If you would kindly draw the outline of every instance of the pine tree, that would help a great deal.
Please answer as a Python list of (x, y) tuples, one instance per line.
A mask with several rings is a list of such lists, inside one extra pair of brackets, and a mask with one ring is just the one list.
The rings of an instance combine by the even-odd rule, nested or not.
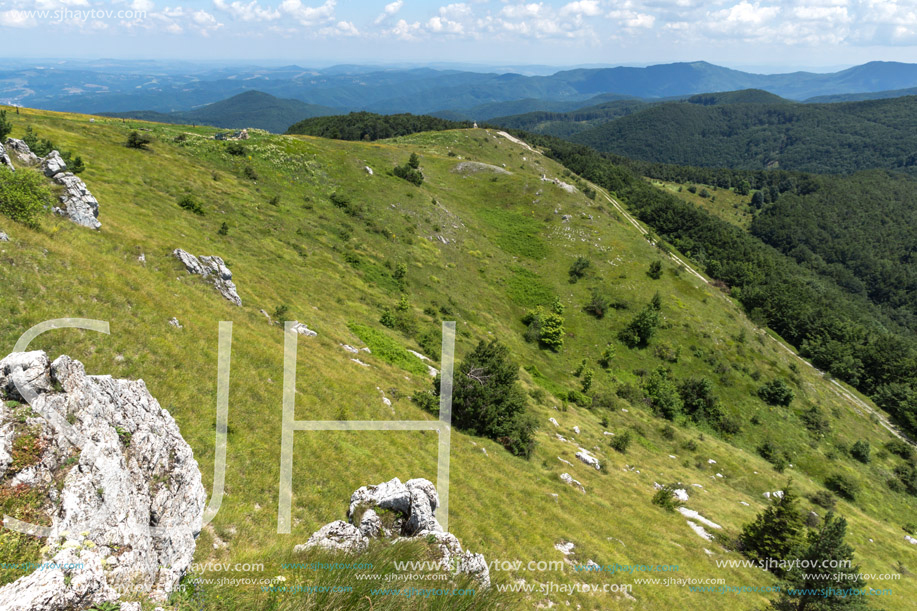
[[(778, 611), (821, 611), (838, 610), (863, 611), (869, 609), (863, 596), (839, 594), (844, 590), (864, 590), (867, 584), (859, 571), (859, 566), (853, 564), (853, 548), (845, 542), (846, 520), (828, 512), (820, 529), (809, 533), (806, 547), (800, 557), (800, 565), (787, 572), (786, 579), (781, 585), (782, 596), (772, 603), (771, 608)], [(837, 596), (823, 596), (827, 590), (839, 591)]]
[(11, 122), (7, 120), (6, 110), (2, 110), (0, 113), (0, 143), (6, 139), (6, 138), (12, 130), (12, 126)]
[(784, 567), (780, 565), (781, 561), (788, 560), (799, 548), (803, 542), (804, 518), (797, 506), (797, 497), (788, 481), (782, 496), (774, 498), (771, 506), (757, 516), (753, 522), (745, 525), (739, 539), (744, 554), (753, 560), (767, 564), (762, 566), (779, 576), (784, 576)]

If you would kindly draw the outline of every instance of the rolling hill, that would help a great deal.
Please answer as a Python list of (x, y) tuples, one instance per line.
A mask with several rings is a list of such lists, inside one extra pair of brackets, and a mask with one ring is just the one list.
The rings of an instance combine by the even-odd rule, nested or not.
[[(141, 380), (177, 422), (200, 465), (208, 495), (213, 489), (218, 324), (233, 321), (226, 496), (213, 525), (203, 530), (197, 542), (198, 581), (169, 601), (174, 609), (355, 609), (398, 609), (527, 608), (557, 605), (595, 609), (710, 609), (723, 594), (692, 589), (697, 583), (746, 587), (741, 604), (761, 608), (779, 582), (775, 575), (746, 564), (735, 540), (791, 479), (814, 532), (830, 503), (845, 519), (860, 571), (899, 579), (868, 578), (871, 588), (894, 588), (880, 603), (890, 611), (909, 609), (916, 594), (914, 547), (909, 541), (917, 497), (888, 483), (908, 467), (898, 435), (871, 401), (811, 367), (770, 330), (760, 327), (697, 264), (696, 248), (659, 241), (633, 213), (653, 217), (632, 175), (616, 165), (577, 168), (575, 151), (564, 161), (595, 184), (554, 161), (557, 151), (536, 149), (496, 129), (465, 129), (417, 133), (369, 143), (253, 132), (247, 142), (220, 142), (213, 127), (144, 123), (148, 150), (125, 147), (133, 127), (114, 119), (25, 109), (10, 118), (17, 139), (30, 127), (66, 150), (79, 152), (87, 166), (81, 176), (100, 203), (100, 231), (86, 229), (42, 211), (34, 228), (0, 216), (0, 228), (11, 240), (0, 245), (0, 340), (8, 351), (33, 324), (64, 316), (110, 321), (111, 335), (59, 330), (36, 339), (34, 348), (82, 359), (89, 372)], [(346, 557), (293, 550), (322, 525), (341, 517), (352, 492), (365, 484), (436, 476), (438, 436), (428, 431), (296, 431), (291, 535), (277, 534), (285, 339), (277, 320), (300, 320), (318, 335), (298, 338), (297, 420), (432, 420), (419, 398), (433, 386), (425, 365), (409, 349), (436, 360), (443, 321), (456, 321), (456, 362), (467, 360), (481, 341), (500, 340), (518, 366), (520, 395), (537, 428), (530, 458), (512, 455), (507, 442), (457, 428), (451, 432), (450, 531), (494, 565), (491, 590), (469, 597), (393, 595), (378, 584), (449, 588), (423, 572), (409, 583), (394, 565), (392, 549), (419, 561), (429, 557), (429, 540), (408, 547), (373, 545), (365, 554)], [(234, 306), (171, 255), (176, 248), (223, 257), (243, 303)], [(644, 583), (639, 572), (594, 571), (613, 565), (673, 566), (690, 587)], [(42, 543), (2, 530), (0, 544), (9, 562), (38, 561)], [(5, 514), (21, 517), (33, 507), (4, 479), (0, 492)], [(684, 493), (686, 514), (653, 503), (658, 486), (671, 484)], [(282, 576), (295, 595), (262, 590), (258, 580)], [(558, 315), (563, 327), (554, 351), (539, 341)], [(373, 566), (323, 570), (321, 563), (361, 561)], [(789, 402), (765, 401), (773, 387), (789, 391)], [(866, 463), (850, 453), (857, 442), (873, 449)], [(630, 340), (646, 323), (653, 329), (641, 346)], [(844, 497), (825, 492), (837, 480), (849, 484)], [(490, 383), (480, 372), (465, 370), (473, 384)], [(8, 569), (5, 583), (22, 575)]]
[(251, 127), (277, 133), (283, 133), (293, 123), (309, 118), (337, 114), (335, 109), (302, 102), (298, 100), (277, 98), (269, 94), (257, 91), (248, 91), (234, 96), (228, 99), (213, 103), (194, 110), (164, 113), (153, 111), (136, 111), (100, 113), (101, 116), (136, 119), (173, 124), (196, 124), (235, 129)]

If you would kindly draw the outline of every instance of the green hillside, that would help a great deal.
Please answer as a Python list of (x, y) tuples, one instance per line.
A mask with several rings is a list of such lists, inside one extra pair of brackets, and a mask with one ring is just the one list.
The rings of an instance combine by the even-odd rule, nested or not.
[(831, 104), (757, 103), (671, 103), (655, 105), (571, 136), (571, 140), (605, 151), (646, 161), (684, 165), (749, 169), (777, 168), (818, 173), (845, 173), (874, 168), (896, 169), (913, 172), (917, 163), (914, 151), (917, 144), (917, 96), (890, 99)]
[[(826, 483), (849, 480), (850, 498), (834, 497), (862, 573), (898, 576), (895, 580), (869, 579), (868, 586), (893, 592), (867, 601), (886, 610), (910, 609), (917, 594), (915, 548), (904, 537), (917, 516), (917, 496), (891, 481), (910, 467), (884, 413), (855, 391), (812, 368), (773, 333), (751, 322), (738, 303), (669, 245), (656, 241), (627, 209), (648, 213), (637, 189), (621, 189), (622, 200), (496, 130), (466, 129), (421, 133), (368, 143), (256, 132), (244, 143), (214, 141), (217, 130), (25, 110), (10, 117), (16, 139), (30, 126), (42, 137), (81, 155), (87, 167), (81, 176), (100, 203), (101, 231), (90, 231), (45, 212), (34, 229), (0, 216), (10, 242), (0, 243), (0, 342), (8, 353), (23, 331), (49, 318), (78, 317), (110, 321), (111, 336), (67, 330), (41, 336), (33, 347), (83, 360), (89, 372), (142, 380), (176, 420), (197, 458), (209, 493), (213, 479), (218, 322), (233, 321), (226, 496), (215, 522), (198, 539), (195, 562), (264, 563), (264, 572), (208, 571), (207, 580), (284, 576), (287, 586), (345, 584), (354, 591), (320, 596), (264, 594), (256, 584), (202, 583), (171, 600), (174, 609), (418, 609), (567, 607), (589, 609), (660, 609), (763, 608), (774, 595), (760, 591), (723, 594), (677, 585), (637, 583), (651, 574), (577, 571), (591, 561), (600, 565), (678, 565), (677, 578), (734, 587), (774, 587), (778, 578), (758, 568), (716, 564), (744, 559), (736, 543), (743, 527), (770, 504), (763, 494), (784, 489), (791, 478), (805, 512), (827, 513), (810, 498), (825, 500)], [(319, 336), (299, 338), (296, 417), (300, 420), (417, 420), (434, 418), (410, 397), (431, 387), (431, 379), (400, 348), (435, 355), (441, 321), (456, 320), (458, 362), (484, 340), (502, 341), (518, 364), (527, 407), (537, 425), (531, 457), (516, 457), (495, 440), (452, 431), (449, 529), (468, 548), (493, 561), (552, 562), (566, 559), (557, 546), (571, 541), (576, 547), (562, 570), (491, 570), (493, 588), (469, 599), (385, 596), (351, 572), (284, 569), (284, 563), (329, 562), (328, 555), (292, 552), (321, 526), (342, 517), (351, 493), (361, 485), (437, 475), (437, 437), (431, 432), (296, 432), (292, 535), (277, 535), (284, 334), (259, 311), (307, 324)], [(170, 256), (177, 247), (199, 255), (220, 255), (231, 269), (244, 306), (236, 308)], [(697, 536), (683, 516), (654, 504), (655, 485), (680, 483), (690, 497), (685, 506), (721, 526), (712, 541)], [(562, 348), (540, 348), (525, 315), (540, 306), (563, 317)], [(424, 558), (423, 541), (412, 547), (372, 546), (365, 556), (381, 574), (394, 575), (392, 556)], [(37, 560), (39, 544), (2, 531), (0, 544), (18, 561)], [(141, 127), (153, 139), (147, 151), (125, 147), (129, 133)], [(13, 516), (28, 509), (3, 484), (0, 499)], [(628, 593), (571, 591), (581, 584), (633, 586)], [(639, 324), (647, 321), (653, 332), (642, 347), (627, 339)], [(791, 390), (789, 406), (766, 403), (775, 387)], [(356, 364), (341, 344), (359, 347), (375, 344)], [(598, 471), (574, 457), (582, 447), (602, 463)], [(598, 183), (627, 171), (609, 166), (592, 176)], [(419, 186), (409, 180), (411, 154), (418, 155)], [(852, 448), (859, 442), (873, 450), (865, 463)], [(559, 479), (565, 472), (583, 484), (585, 493)]]
[(313, 117), (337, 114), (335, 109), (291, 99), (283, 99), (258, 91), (250, 91), (192, 110), (163, 113), (154, 111), (136, 111), (105, 113), (100, 113), (101, 116), (135, 119), (165, 123), (205, 125), (226, 128), (253, 128), (262, 129), (275, 133), (283, 133), (292, 123)]

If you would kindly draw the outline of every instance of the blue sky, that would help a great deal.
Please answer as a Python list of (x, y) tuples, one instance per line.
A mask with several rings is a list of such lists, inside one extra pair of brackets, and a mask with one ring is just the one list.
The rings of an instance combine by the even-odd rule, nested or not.
[(343, 62), (466, 62), (496, 64), (618, 64), (705, 60), (724, 65), (787, 68), (850, 65), (872, 60), (917, 61), (917, 0), (795, 0), (790, 2), (738, 0), (567, 0), (532, 2), (509, 0), (467, 0), (463, 2), (433, 2), (425, 0), (103, 0), (0, 0), (0, 35), (6, 56), (39, 57), (290, 60), (307, 66)]

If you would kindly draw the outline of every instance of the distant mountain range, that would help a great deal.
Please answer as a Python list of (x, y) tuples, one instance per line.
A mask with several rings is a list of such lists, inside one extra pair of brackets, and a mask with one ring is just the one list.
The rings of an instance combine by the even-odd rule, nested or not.
[(799, 72), (767, 75), (744, 72), (702, 62), (686, 62), (641, 67), (587, 68), (559, 71), (552, 75), (482, 72), (449, 69), (340, 66), (318, 70), (297, 66), (200, 68), (146, 64), (131, 67), (116, 63), (35, 65), (0, 71), (0, 101), (47, 109), (82, 112), (133, 112), (139, 109), (166, 113), (196, 109), (251, 90), (345, 112), (364, 110), (382, 113), (434, 114), (449, 119), (466, 118), (478, 120), (533, 111), (569, 111), (582, 106), (628, 98), (658, 99), (675, 98), (710, 92), (759, 89), (800, 102), (817, 96), (860, 95), (890, 96), (893, 92), (917, 87), (917, 63), (873, 62), (832, 73)]
[(314, 117), (339, 114), (335, 109), (305, 103), (298, 100), (277, 98), (269, 94), (256, 91), (249, 91), (215, 103), (194, 110), (165, 113), (154, 111), (130, 111), (126, 112), (98, 113), (103, 116), (138, 119), (163, 123), (178, 124), (196, 124), (227, 128), (238, 128), (249, 127), (262, 129), (276, 133), (283, 133), (293, 122)]

